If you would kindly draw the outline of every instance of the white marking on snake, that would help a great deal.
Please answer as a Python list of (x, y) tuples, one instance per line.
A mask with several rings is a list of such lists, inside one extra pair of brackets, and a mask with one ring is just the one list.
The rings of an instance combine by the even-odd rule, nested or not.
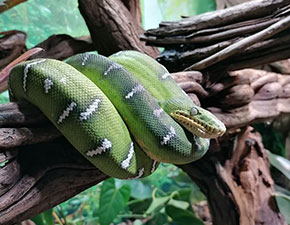
[(51, 88), (53, 85), (54, 84), (52, 80), (48, 78), (47, 77), (44, 81), (44, 85), (45, 93), (48, 93)]
[(92, 157), (96, 155), (103, 154), (101, 153), (105, 152), (112, 147), (112, 143), (107, 139), (106, 138), (102, 141), (101, 145), (102, 146), (100, 146), (95, 149), (87, 151), (86, 154), (87, 156)]
[(118, 56), (126, 53), (122, 52), (124, 51), (120, 51), (116, 53), (112, 56)]
[(155, 109), (154, 108), (153, 113), (158, 119), (160, 117), (161, 113), (165, 112), (164, 111), (161, 107), (160, 109)]
[(163, 79), (167, 79), (165, 78), (170, 77), (170, 74), (167, 70), (163, 65), (161, 65), (165, 73), (161, 76), (162, 78)]
[(127, 99), (131, 99), (129, 98), (133, 97), (134, 94), (141, 92), (145, 89), (144, 88), (141, 84), (139, 84), (133, 88), (132, 89), (125, 97)]
[(162, 75), (162, 79), (167, 79), (165, 78), (170, 77), (170, 73), (166, 72), (168, 73), (166, 73)]
[(12, 90), (9, 84), (8, 88), (9, 94), (11, 97), (14, 97), (13, 91)]
[(122, 67), (121, 66), (115, 63), (112, 63), (104, 73), (105, 76), (109, 74), (110, 71), (114, 69), (118, 69)]
[(184, 90), (180, 90), (182, 91), (184, 95), (188, 97), (188, 95)]
[(58, 124), (62, 123), (62, 122), (65, 118), (69, 116), (69, 113), (78, 105), (74, 102), (71, 102), (59, 117), (58, 121), (57, 122)]
[(23, 84), (23, 89), (25, 93), (27, 91), (26, 86), (27, 82), (27, 78), (29, 70), (30, 67), (34, 65), (39, 64), (45, 61), (47, 59), (43, 59), (27, 64), (24, 69)]
[(121, 162), (121, 168), (123, 169), (127, 169), (129, 167), (134, 154), (134, 147), (133, 142), (131, 142), (129, 152), (126, 159)]
[(166, 136), (164, 136), (162, 142), (161, 140), (161, 145), (164, 145), (168, 143), (176, 134), (175, 130), (171, 125), (170, 130)]
[(130, 178), (127, 179), (130, 180), (141, 178), (144, 174), (144, 170), (146, 169), (142, 168), (138, 170), (138, 175), (134, 177)]
[(153, 173), (156, 169), (157, 162), (158, 161), (154, 160), (152, 166), (151, 171), (149, 172)]
[(85, 54), (82, 60), (81, 65), (84, 66), (85, 66), (86, 61), (89, 59), (90, 55), (91, 54)]
[(65, 86), (66, 82), (66, 77), (62, 77), (59, 81), (59, 82), (64, 84)]
[[(195, 135), (193, 135), (194, 137), (195, 142), (198, 148), (198, 150), (202, 150), (203, 148), (202, 144), (199, 138)], [(207, 142), (207, 147), (209, 145), (210, 141), (210, 139), (206, 138), (203, 139)]]
[(101, 101), (100, 99), (95, 99), (92, 104), (88, 106), (88, 107), (85, 111), (80, 113), (80, 117), (79, 118), (81, 121), (89, 119), (89, 118), (92, 114), (94, 112), (97, 110)]

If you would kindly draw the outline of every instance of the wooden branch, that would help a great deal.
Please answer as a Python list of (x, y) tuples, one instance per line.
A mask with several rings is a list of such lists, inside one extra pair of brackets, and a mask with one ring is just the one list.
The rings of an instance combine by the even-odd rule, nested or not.
[(63, 60), (73, 55), (90, 51), (92, 51), (96, 50), (94, 46), (90, 37), (91, 36), (86, 36), (75, 38), (65, 34), (60, 34), (58, 35), (53, 35), (49, 37), (49, 38), (35, 46), (36, 47), (40, 47), (45, 50), (45, 51), (31, 58), (51, 58), (61, 60)]
[[(52, 58), (62, 60), (67, 58), (75, 54), (96, 50), (92, 43), (89, 36), (85, 37), (73, 38), (68, 35), (52, 35), (46, 40), (29, 50), (30, 51), (34, 52), (35, 55), (30, 57), (30, 59), (37, 58)], [(9, 54), (10, 55), (0, 60), (0, 69), (3, 69), (0, 74), (0, 93), (8, 89), (8, 76), (11, 70), (15, 64), (20, 62), (22, 60), (29, 58), (24, 55), (27, 54), (25, 44), (26, 34), (22, 32), (18, 31), (7, 31), (0, 34), (6, 35), (0, 39), (0, 46), (2, 50), (3, 55)], [(19, 59), (18, 62), (16, 59), (24, 52), (25, 52)], [(40, 47), (46, 51), (40, 52), (39, 47)]]
[(34, 144), (38, 143), (45, 142), (56, 139), (56, 138), (61, 136), (61, 134), (52, 126), (44, 126), (46, 127), (38, 128), (28, 128), (24, 127), (20, 128), (0, 128), (0, 149), (9, 149), (20, 146), (30, 144)]
[[(270, 175), (269, 166), (269, 159), (263, 147), (260, 135), (253, 131), (252, 127), (247, 127), (238, 134), (232, 142), (227, 138), (216, 143), (212, 139), (211, 146), (215, 150), (208, 153), (203, 159), (196, 162), (180, 166), (199, 186), (206, 195), (214, 224), (221, 225), (221, 224), (242, 225), (266, 224), (273, 225), (287, 225), (281, 213), (277, 213), (278, 209), (277, 204), (273, 196), (274, 189), (273, 186), (274, 183)], [(216, 159), (223, 159), (222, 161)]]
[(26, 0), (5, 0), (1, 2), (0, 9), (0, 13), (1, 13), (9, 9), (10, 9), (19, 4), (28, 1)]
[(40, 144), (23, 147), (21, 149), (7, 152), (2, 149), (0, 152), (0, 159), (8, 161), (5, 166), (0, 168), (0, 225), (11, 225), (32, 217), (70, 198), (80, 192), (98, 183), (108, 177), (99, 171), (86, 160), (68, 143), (64, 139), (60, 139), (53, 142), (44, 142)]
[(151, 36), (162, 37), (182, 35), (186, 32), (188, 35), (188, 29), (189, 27), (191, 32), (198, 30), (201, 30), (206, 28), (213, 27), (221, 26), (234, 23), (243, 20), (249, 20), (263, 17), (267, 15), (271, 15), (275, 11), (280, 8), (289, 4), (289, 0), (258, 0), (256, 1), (252, 1), (223, 10), (219, 10), (214, 12), (205, 13), (194, 17), (189, 17), (182, 20), (178, 22), (165, 22), (161, 23), (159, 29), (152, 29), (145, 32), (145, 36)]
[(248, 21), (244, 21), (236, 24), (231, 24), (226, 26), (215, 28), (211, 28), (198, 31), (194, 33), (190, 33), (189, 35), (185, 34), (184, 36), (174, 36), (164, 37), (159, 39), (157, 38), (144, 35), (141, 36), (141, 40), (147, 42), (147, 44), (154, 46), (166, 46), (170, 45), (191, 44), (202, 44), (206, 42), (210, 43), (214, 43), (223, 40), (233, 38), (239, 35), (243, 36), (246, 34), (250, 34), (261, 30), (267, 27), (280, 20), (280, 18), (264, 18), (258, 19)]
[[(234, 67), (237, 65), (241, 66), (252, 65), (260, 65), (263, 63), (276, 61), (274, 57), (269, 57), (271, 51), (278, 52), (278, 48), (286, 54), (274, 54), (279, 59), (286, 59), (288, 46), (290, 20), (289, 18), (290, 0), (273, 1), (273, 7), (269, 6), (269, 2), (258, 0), (242, 4), (231, 8), (184, 19), (178, 22), (173, 22), (165, 24), (161, 23), (159, 28), (147, 31), (141, 38), (148, 45), (152, 45), (166, 48), (158, 58), (159, 62), (165, 66), (172, 72), (183, 70), (199, 70), (205, 72), (220, 74), (220, 71), (228, 70), (230, 65), (231, 69), (240, 67)], [(251, 14), (255, 12), (262, 13), (261, 17), (249, 17), (242, 13), (252, 11)], [(286, 46), (278, 43), (283, 39)], [(264, 6), (270, 7), (269, 11), (265, 10)], [(239, 19), (235, 21), (236, 15), (240, 15)], [(229, 14), (230, 10), (233, 14)], [(267, 57), (259, 57), (262, 55)], [(256, 5), (260, 3), (260, 6)]]
[(12, 31), (1, 32), (0, 35), (2, 36), (0, 39), (1, 54), (7, 57), (1, 58), (0, 63), (0, 69), (2, 69), (7, 65), (13, 60), (19, 56), (25, 51), (26, 47), (25, 48), (26, 35), (24, 32), (16, 30), (10, 30)]
[(142, 17), (141, 14), (141, 10), (140, 1), (138, 0), (122, 0), (123, 3), (129, 11), (132, 16), (133, 20), (134, 18), (139, 27), (143, 26), (142, 25), (141, 22)]
[(29, 59), (29, 57), (38, 53), (44, 50), (40, 48), (34, 48), (29, 50), (12, 61), (6, 66), (5, 67), (0, 73), (0, 92), (2, 92), (8, 89), (8, 78), (10, 73), (14, 66)]
[(271, 121), (275, 118), (279, 117), (282, 114), (290, 114), (290, 109), (289, 76), (252, 69), (245, 69), (238, 71), (232, 72), (229, 80), (225, 79), (220, 83), (217, 83), (211, 86), (208, 91), (211, 95), (207, 101), (208, 109), (215, 113), (226, 125), (230, 130), (234, 130), (237, 128), (245, 126), (252, 123), (264, 121)]
[(252, 45), (259, 41), (262, 41), (271, 37), (278, 33), (279, 33), (289, 28), (290, 28), (290, 16), (287, 17), (279, 21), (267, 28), (255, 34), (237, 42), (228, 47), (213, 55), (199, 62), (194, 64), (186, 69), (187, 70), (201, 70), (225, 59), (230, 57), (244, 49), (251, 46)]
[[(4, 36), (0, 38), (0, 52), (2, 56), (6, 56), (0, 59), (0, 70), (1, 70), (5, 67), (11, 62), (22, 54), (26, 49), (25, 45), (26, 35), (25, 33), (20, 31), (14, 30), (10, 31), (2, 32), (0, 34)], [(0, 93), (4, 91), (8, 87), (7, 80), (7, 79), (3, 82), (2, 78), (1, 77)]]
[(229, 71), (237, 70), (254, 67), (267, 64), (281, 60), (287, 59), (290, 58), (290, 54), (289, 52), (290, 48), (289, 44), (287, 47), (286, 45), (286, 49), (283, 49), (284, 47), (282, 46), (282, 50), (277, 49), (267, 50), (264, 52), (258, 52), (260, 53), (259, 55), (256, 51), (255, 56), (251, 57), (246, 57), (248, 58), (240, 61), (237, 57), (232, 63), (229, 63), (229, 59), (223, 62), (221, 67), (224, 67), (225, 64), (228, 63), (226, 67)]
[(216, 0), (216, 8), (217, 10), (226, 8), (234, 6), (245, 2), (249, 1), (251, 0)]
[(36, 125), (37, 124), (43, 125), (47, 120), (43, 114), (35, 107), (30, 104), (24, 103), (18, 102), (20, 103), (11, 103), (13, 102), (5, 104), (1, 104), (0, 111), (0, 126), (1, 128), (6, 127), (17, 127), (26, 126), (31, 127)]
[(139, 40), (139, 36), (143, 33), (143, 29), (141, 28), (140, 23), (137, 23), (121, 0), (79, 0), (79, 7), (80, 11), (83, 16), (90, 31), (91, 35), (94, 45), (100, 54), (107, 56), (121, 50), (128, 49), (126, 50), (133, 49), (147, 53), (155, 58), (159, 51), (155, 48), (149, 47), (147, 46)]

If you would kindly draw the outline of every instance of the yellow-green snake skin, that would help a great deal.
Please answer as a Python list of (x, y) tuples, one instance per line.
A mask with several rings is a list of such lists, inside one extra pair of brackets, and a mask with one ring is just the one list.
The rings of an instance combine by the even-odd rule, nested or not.
[(201, 158), (206, 152), (209, 146), (209, 138), (214, 138), (222, 135), (225, 131), (225, 126), (211, 113), (193, 104), (189, 97), (177, 86), (165, 68), (150, 57), (135, 51), (123, 51), (113, 55), (109, 58), (91, 53), (80, 54), (72, 57), (65, 62), (49, 59), (36, 59), (19, 64), (12, 71), (9, 78), (9, 88), (12, 101), (27, 101), (37, 106), (78, 151), (100, 170), (110, 176), (123, 179), (132, 179), (147, 176), (154, 172), (160, 162), (183, 164), (191, 162)]

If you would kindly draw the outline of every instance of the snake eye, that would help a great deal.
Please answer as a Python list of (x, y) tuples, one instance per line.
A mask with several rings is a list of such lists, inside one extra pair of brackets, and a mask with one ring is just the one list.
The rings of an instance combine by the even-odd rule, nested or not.
[(198, 114), (199, 112), (197, 108), (196, 107), (192, 107), (194, 108), (191, 108), (190, 113), (191, 116), (194, 116)]

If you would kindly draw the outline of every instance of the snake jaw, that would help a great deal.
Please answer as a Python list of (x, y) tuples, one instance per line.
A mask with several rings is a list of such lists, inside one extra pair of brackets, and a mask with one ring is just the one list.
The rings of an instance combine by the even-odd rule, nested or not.
[(216, 121), (215, 126), (213, 126), (206, 124), (206, 122), (200, 120), (196, 117), (180, 111), (176, 111), (171, 113), (171, 116), (179, 123), (189, 131), (195, 135), (196, 135), (203, 138), (216, 138), (221, 136), (225, 133), (226, 129), (223, 123), (216, 119)]

